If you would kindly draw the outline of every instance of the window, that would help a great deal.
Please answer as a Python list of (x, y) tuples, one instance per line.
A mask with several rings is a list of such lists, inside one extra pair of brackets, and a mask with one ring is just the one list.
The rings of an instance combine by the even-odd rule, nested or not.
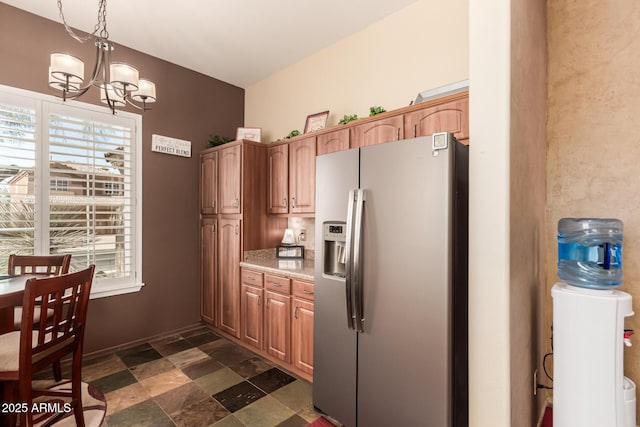
[(95, 263), (97, 269), (91, 296), (106, 296), (139, 290), (141, 286), (141, 212), (138, 194), (141, 184), (140, 116), (124, 112), (112, 115), (110, 110), (77, 102), (64, 102), (52, 97), (0, 86), (0, 271), (6, 271), (8, 254), (53, 254), (68, 253), (72, 255), (71, 271), (77, 271)]

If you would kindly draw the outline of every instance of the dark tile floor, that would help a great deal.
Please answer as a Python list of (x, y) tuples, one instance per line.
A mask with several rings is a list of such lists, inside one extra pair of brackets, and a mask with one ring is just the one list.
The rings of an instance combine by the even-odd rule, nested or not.
[(311, 398), (311, 384), (287, 373), (251, 352), (219, 336), (204, 326), (197, 329), (85, 361), (83, 368), (83, 380), (92, 384), (105, 394), (108, 408), (105, 427), (157, 426), (276, 427), (303, 427), (321, 415), (314, 411)]

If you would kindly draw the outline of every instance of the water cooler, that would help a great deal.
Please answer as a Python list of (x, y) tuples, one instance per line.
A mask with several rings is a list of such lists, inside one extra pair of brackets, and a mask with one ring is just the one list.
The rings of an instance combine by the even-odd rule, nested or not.
[(616, 289), (622, 282), (622, 222), (614, 219), (580, 218), (563, 218), (558, 225), (558, 275), (562, 282), (555, 284), (552, 290), (553, 306), (553, 356), (554, 360), (553, 403), (553, 427), (636, 427), (636, 388), (634, 382), (623, 376), (624, 345), (631, 345), (631, 331), (625, 329), (625, 318), (633, 315), (631, 295)]

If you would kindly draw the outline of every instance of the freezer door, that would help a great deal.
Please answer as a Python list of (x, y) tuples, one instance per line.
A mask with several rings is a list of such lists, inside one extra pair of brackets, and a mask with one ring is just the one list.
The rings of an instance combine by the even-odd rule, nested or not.
[(315, 243), (316, 241), (314, 324), (314, 367), (313, 402), (315, 407), (349, 427), (356, 427), (356, 389), (357, 333), (348, 327), (346, 298), (345, 279), (324, 274), (324, 258), (323, 223), (328, 222), (347, 222), (348, 201), (349, 193), (358, 187), (359, 175), (359, 151), (355, 149), (323, 155), (316, 158), (316, 198)]
[(367, 193), (364, 205), (362, 256), (363, 332), (358, 337), (358, 425), (364, 427), (413, 426), (450, 426), (450, 314), (451, 192), (452, 184), (451, 149), (440, 151), (437, 156), (433, 156), (430, 137), (361, 148), (361, 188)]

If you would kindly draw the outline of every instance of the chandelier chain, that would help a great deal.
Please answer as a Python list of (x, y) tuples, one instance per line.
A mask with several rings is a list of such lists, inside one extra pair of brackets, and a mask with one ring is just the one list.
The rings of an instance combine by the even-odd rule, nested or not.
[(85, 37), (81, 37), (75, 34), (74, 32), (68, 24), (64, 16), (62, 5), (62, 0), (57, 0), (57, 3), (59, 11), (59, 15), (63, 23), (68, 34), (82, 44), (86, 41), (92, 39), (100, 30), (99, 37), (103, 39), (108, 39), (109, 35), (106, 26), (106, 0), (99, 0), (98, 19), (97, 23), (95, 24), (93, 32)]

